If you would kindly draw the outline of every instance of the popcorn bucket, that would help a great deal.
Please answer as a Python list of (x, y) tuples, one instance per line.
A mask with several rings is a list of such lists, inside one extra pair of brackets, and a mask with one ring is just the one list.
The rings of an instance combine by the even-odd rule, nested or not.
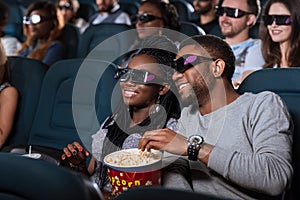
[(144, 186), (159, 185), (161, 184), (161, 178), (162, 156), (162, 152), (155, 150), (151, 150), (151, 152), (142, 152), (136, 148), (134, 149), (128, 149), (115, 152), (108, 155), (104, 158), (104, 162), (108, 167), (108, 175), (112, 189), (112, 195), (115, 196), (119, 194), (123, 191), (127, 190), (132, 187)]

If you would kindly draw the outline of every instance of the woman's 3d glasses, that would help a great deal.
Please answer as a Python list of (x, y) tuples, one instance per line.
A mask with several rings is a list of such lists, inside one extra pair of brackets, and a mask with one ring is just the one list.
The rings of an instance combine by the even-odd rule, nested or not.
[(190, 68), (195, 66), (196, 65), (201, 63), (210, 61), (212, 62), (217, 59), (215, 59), (207, 57), (194, 55), (190, 54), (186, 54), (188, 55), (184, 55), (176, 60), (175, 61), (174, 66), (173, 66), (175, 70), (180, 73), (183, 73)]
[(145, 14), (137, 15), (136, 15), (131, 18), (131, 22), (134, 24), (136, 24), (139, 20), (141, 23), (145, 23), (158, 19), (162, 19), (162, 17), (158, 17), (150, 14), (144, 13)]
[(263, 21), (266, 26), (268, 25), (272, 25), (275, 20), (275, 22), (276, 25), (291, 25), (292, 21), (292, 17), (289, 15), (266, 15), (262, 17), (263, 19)]
[(73, 6), (69, 3), (65, 3), (67, 4), (61, 5), (58, 6), (59, 10), (72, 10), (73, 8)]
[(242, 10), (237, 8), (221, 7), (217, 6), (216, 9), (216, 14), (219, 16), (223, 16), (223, 15), (225, 12), (227, 17), (235, 18), (239, 18), (243, 17), (243, 16), (248, 14), (252, 14), (252, 13), (245, 11)]
[(40, 15), (34, 14), (30, 16), (24, 16), (23, 19), (23, 24), (28, 24), (26, 25), (33, 24), (37, 24), (47, 21), (52, 20), (52, 18), (44, 17)]
[(115, 78), (120, 80), (120, 82), (125, 82), (129, 80), (131, 80), (132, 83), (139, 84), (160, 84), (164, 82), (161, 78), (157, 77), (156, 75), (149, 72), (140, 70), (132, 69), (121, 69), (123, 70), (118, 70), (118, 71), (115, 76)]

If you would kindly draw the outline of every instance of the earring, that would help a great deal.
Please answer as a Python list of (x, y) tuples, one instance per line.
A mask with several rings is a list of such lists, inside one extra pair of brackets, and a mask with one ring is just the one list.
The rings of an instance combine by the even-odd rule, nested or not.
[(160, 99), (162, 97), (159, 95), (155, 103), (155, 106), (151, 113), (152, 114), (156, 113), (160, 111), (160, 105), (161, 107), (160, 103)]
[(155, 103), (158, 104), (160, 104), (160, 100), (161, 96), (159, 95)]
[(160, 107), (161, 105), (160, 104), (156, 104), (154, 109), (152, 110), (151, 114), (154, 114), (159, 112), (160, 111)]

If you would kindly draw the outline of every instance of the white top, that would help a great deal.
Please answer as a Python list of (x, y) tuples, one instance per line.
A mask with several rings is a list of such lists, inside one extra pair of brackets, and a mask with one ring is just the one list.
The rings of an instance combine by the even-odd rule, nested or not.
[(1, 41), (3, 45), (5, 52), (7, 56), (11, 56), (16, 55), (16, 51), (20, 48), (21, 44), (17, 38), (10, 36), (3, 36), (5, 37), (1, 37)]

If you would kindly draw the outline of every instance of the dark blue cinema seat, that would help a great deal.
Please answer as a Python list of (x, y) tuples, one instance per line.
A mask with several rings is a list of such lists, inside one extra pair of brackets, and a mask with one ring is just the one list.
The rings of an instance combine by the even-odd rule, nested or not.
[(5, 3), (8, 5), (9, 9), (9, 16), (8, 21), (5, 27), (5, 34), (8, 35), (13, 36), (22, 41), (24, 40), (23, 29), (22, 24), (23, 26), (23, 17), (25, 9), (21, 3), (21, 1), (14, 0), (11, 0), (7, 1), (3, 1), (3, 3)]
[(83, 58), (87, 57), (95, 59), (99, 59), (109, 61), (111, 61), (118, 57), (122, 54), (127, 51), (132, 44), (137, 35), (131, 34), (126, 33), (118, 34), (131, 29), (131, 27), (125, 24), (102, 23), (95, 25), (90, 25), (85, 31), (82, 35), (79, 45), (78, 50), (78, 57)]
[(191, 36), (200, 35), (206, 35), (205, 31), (200, 27), (194, 23), (185, 21), (181, 21), (180, 24), (180, 29), (179, 31), (184, 34), (191, 37)]
[[(50, 67), (45, 76), (42, 86), (40, 98), (37, 110), (30, 134), (28, 145), (32, 145), (32, 150), (47, 154), (60, 161), (60, 155), (63, 149), (66, 145), (75, 141), (82, 142), (88, 149), (92, 140), (91, 135), (95, 133), (99, 128), (99, 126), (103, 121), (111, 112), (111, 99), (116, 102), (119, 97), (112, 96), (114, 87), (117, 81), (112, 78), (115, 72), (115, 67), (103, 61), (97, 60), (71, 59), (66, 59), (55, 63)], [(118, 91), (117, 95), (121, 94)]]
[(10, 56), (8, 59), (10, 70), (11, 80), (11, 84), (17, 89), (19, 94), (18, 105), (15, 117), (13, 128), (4, 146), (9, 146), (13, 145), (26, 144), (28, 140), (29, 134), (33, 121), (37, 107), (39, 99), (42, 83), (44, 77), (47, 70), (47, 66), (38, 60), (22, 57)]
[(192, 4), (189, 2), (185, 0), (170, 0), (170, 3), (174, 5), (176, 8), (179, 15), (179, 20), (182, 21), (190, 21), (192, 20), (192, 16), (194, 12), (194, 8)]
[(0, 152), (0, 162), (2, 163), (0, 167), (0, 175), (1, 179), (0, 184), (0, 200), (41, 200), (51, 200), (55, 199), (72, 200), (78, 199), (85, 200), (99, 200), (103, 199), (98, 187), (85, 177), (71, 171), (44, 161), (25, 157), (23, 156)]
[(294, 124), (293, 147), (293, 161), (294, 173), (293, 180), (291, 188), (284, 197), (287, 199), (300, 199), (300, 192), (295, 186), (300, 184), (300, 105), (299, 107), (300, 99), (300, 68), (273, 68), (271, 69), (265, 69), (256, 71), (249, 75), (241, 84), (238, 89), (238, 92), (241, 94), (245, 92), (251, 92), (256, 93), (267, 90), (272, 91), (278, 94), (283, 100), (286, 104), (292, 117)]
[(66, 50), (67, 58), (75, 58), (77, 57), (77, 53), (80, 37), (79, 29), (75, 26), (73, 24), (69, 24), (69, 23), (65, 25), (63, 29), (62, 40), (66, 47)]
[(155, 186), (148, 187), (142, 186), (140, 187), (132, 188), (128, 190), (123, 192), (118, 196), (114, 199), (117, 200), (138, 200), (142, 199), (145, 200), (162, 199), (183, 200), (219, 200), (222, 198), (219, 198), (199, 193), (191, 191), (175, 189), (173, 188), (166, 188)]
[(136, 1), (119, 1), (120, 6), (122, 10), (126, 12), (129, 16), (133, 16), (137, 14), (138, 14), (138, 10), (140, 5), (141, 4)]
[(93, 2), (84, 2), (80, 3), (80, 6), (77, 12), (77, 17), (83, 18), (87, 23), (92, 15), (93, 16), (96, 13), (98, 9), (95, 1), (91, 1)]

